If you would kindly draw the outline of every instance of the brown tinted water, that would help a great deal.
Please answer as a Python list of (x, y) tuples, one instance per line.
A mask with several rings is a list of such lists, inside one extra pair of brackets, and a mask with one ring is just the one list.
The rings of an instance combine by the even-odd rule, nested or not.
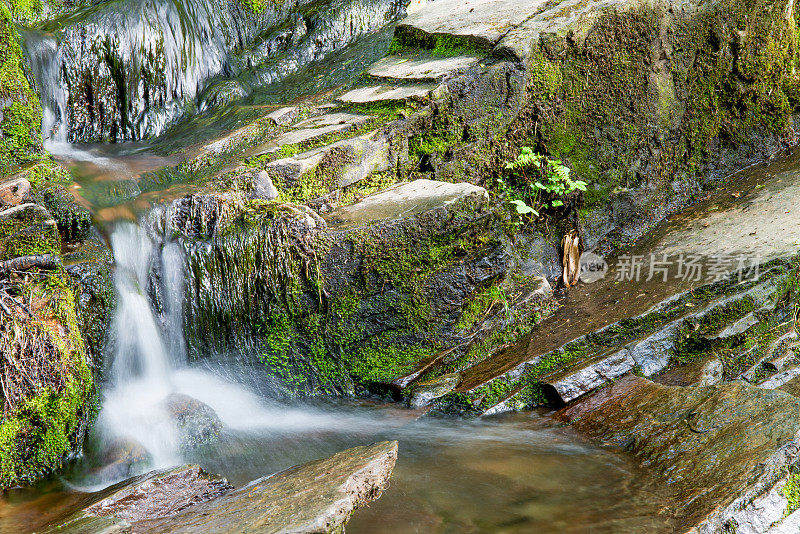
[[(413, 414), (393, 407), (362, 404), (358, 406), (340, 404), (321, 407), (284, 407), (293, 413), (294, 423), (281, 428), (252, 427), (230, 433), (219, 447), (186, 460), (198, 463), (210, 471), (222, 474), (237, 486), (269, 473), (353, 446), (385, 439), (400, 440), (399, 459), (389, 487), (378, 501), (355, 513), (346, 531), (352, 533), (535, 532), (657, 533), (673, 531), (666, 493), (625, 455), (593, 445), (567, 429), (560, 429), (543, 414), (529, 413), (484, 420), (412, 420)], [(90, 496), (69, 487), (82, 484), (79, 472), (69, 477), (44, 484), (35, 490), (12, 490), (0, 499), (0, 533), (32, 532), (84, 505)]]

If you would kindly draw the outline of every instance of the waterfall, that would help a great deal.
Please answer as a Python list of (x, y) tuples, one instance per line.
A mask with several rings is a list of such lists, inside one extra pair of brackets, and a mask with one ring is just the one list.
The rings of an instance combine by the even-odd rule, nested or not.
[[(177, 465), (187, 460), (174, 414), (170, 414), (166, 401), (177, 394), (190, 397), (213, 410), (226, 430), (281, 432), (337, 427), (342, 421), (313, 410), (289, 407), (256, 394), (243, 385), (245, 378), (240, 372), (226, 374), (228, 379), (206, 369), (189, 364), (183, 332), (183, 310), (186, 261), (183, 246), (177, 242), (164, 242), (149, 223), (159, 218), (154, 214), (151, 221), (144, 220), (142, 226), (131, 223), (118, 223), (110, 239), (116, 262), (114, 281), (118, 302), (112, 326), (110, 349), (112, 359), (104, 392), (102, 408), (93, 432), (103, 448), (122, 442), (133, 442), (141, 445), (151, 457), (150, 463), (138, 470)], [(101, 480), (103, 486), (113, 481)]]
[(43, 134), (56, 153), (63, 144), (146, 139), (157, 136), (182, 116), (206, 109), (213, 103), (223, 105), (248, 95), (256, 86), (276, 82), (367, 34), (376, 32), (405, 12), (403, 0), (293, 0), (266, 2), (262, 12), (254, 13), (234, 0), (117, 0), (79, 9), (72, 14), (23, 31), (25, 52), (44, 107)]
[[(120, 439), (132, 439), (142, 445), (151, 455), (156, 466), (170, 465), (178, 461), (179, 446), (177, 432), (164, 408), (164, 400), (175, 391), (174, 373), (185, 360), (179, 341), (173, 334), (181, 329), (165, 331), (151, 306), (148, 291), (152, 262), (160, 259), (162, 255), (149, 235), (138, 225), (123, 223), (116, 228), (111, 238), (111, 244), (116, 260), (114, 283), (118, 298), (118, 305), (113, 324), (113, 359), (111, 364), (109, 385), (98, 421), (98, 429), (108, 442)], [(172, 246), (164, 256), (170, 260), (163, 262), (166, 272), (166, 289), (171, 304), (180, 301), (180, 283), (174, 280), (182, 280), (182, 269)], [(172, 328), (178, 319), (180, 306), (176, 306), (167, 322)], [(172, 336), (173, 342), (164, 340), (168, 331)]]

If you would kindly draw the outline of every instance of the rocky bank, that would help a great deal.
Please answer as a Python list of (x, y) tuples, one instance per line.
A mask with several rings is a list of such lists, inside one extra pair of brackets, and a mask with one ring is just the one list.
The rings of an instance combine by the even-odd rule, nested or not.
[[(288, 395), (379, 393), (439, 412), (486, 415), (544, 405), (567, 408), (563, 416), (588, 433), (614, 441), (665, 470), (682, 468), (659, 453), (678, 447), (697, 461), (697, 476), (716, 489), (712, 474), (732, 483), (697, 500), (687, 497), (687, 530), (766, 529), (792, 520), (781, 492), (794, 478), (795, 402), (790, 395), (766, 390), (789, 386), (795, 374), (797, 229), (787, 214), (794, 208), (794, 175), (731, 179), (728, 173), (767, 158), (795, 141), (793, 114), (797, 105), (798, 22), (794, 0), (714, 1), (601, 0), (591, 1), (440, 0), (414, 4), (396, 25), (376, 31), (404, 14), (405, 6), (376, 2), (284, 3), (251, 13), (232, 1), (209, 6), (225, 35), (214, 37), (212, 70), (189, 73), (182, 48), (211, 39), (203, 26), (175, 47), (156, 40), (143, 60), (133, 32), (111, 40), (110, 34), (145, 12), (128, 13), (103, 3), (63, 19), (46, 61), (26, 44), (34, 79), (66, 140), (132, 139), (167, 132), (151, 141), (152, 149), (180, 163), (127, 180), (105, 202), (131, 213), (130, 199), (154, 191), (169, 197), (140, 218), (158, 243), (178, 242), (186, 257), (185, 329), (188, 348), (195, 359), (233, 352), (257, 357), (274, 388)], [(3, 0), (3, 90), (14, 97), (3, 109), (3, 187), (10, 191), (2, 260), (20, 260), (6, 272), (9, 297), (42, 293), (35, 310), (7, 303), (12, 350), (39, 350), (46, 365), (16, 398), (4, 391), (1, 485), (30, 480), (58, 465), (66, 452), (77, 450), (94, 402), (93, 374), (108, 306), (107, 254), (88, 217), (63, 188), (70, 178), (41, 151), (38, 125), (42, 114), (28, 80), (12, 20), (41, 19)], [(650, 231), (629, 254), (692, 252), (700, 256), (759, 252), (759, 278), (743, 280), (734, 272), (706, 282), (613, 285), (612, 280), (571, 289), (561, 309), (555, 297), (562, 268), (561, 237), (574, 231), (584, 248), (604, 253), (626, 245)], [(504, 169), (524, 145), (563, 162), (588, 188), (536, 219), (519, 217), (507, 202), (526, 187)], [(348, 40), (367, 39), (373, 57), (362, 74), (344, 76), (295, 101), (247, 100), (259, 84), (282, 79), (335, 48), (328, 39), (344, 29)], [(715, 446), (730, 456), (730, 470), (720, 474), (706, 454)], [(51, 21), (26, 30), (26, 43), (46, 43)], [(159, 263), (154, 260), (148, 293), (159, 308)], [(684, 415), (655, 423), (669, 401)], [(702, 197), (702, 203), (658, 226), (659, 221)], [(615, 399), (631, 397), (632, 415), (621, 414)], [(670, 479), (679, 494), (693, 495), (688, 483)], [(766, 428), (746, 429), (747, 420), (764, 420)], [(729, 413), (731, 403), (747, 407), (746, 413)], [(6, 358), (11, 380), (21, 372)], [(764, 231), (759, 250), (749, 237)], [(713, 433), (702, 424), (724, 421)], [(244, 97), (242, 108), (225, 107)], [(67, 92), (48, 94), (55, 84)]]

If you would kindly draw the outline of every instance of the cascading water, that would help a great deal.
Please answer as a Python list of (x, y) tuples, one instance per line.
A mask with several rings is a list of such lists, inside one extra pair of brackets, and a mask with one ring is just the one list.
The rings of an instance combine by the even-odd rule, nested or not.
[[(141, 227), (131, 224), (122, 224), (112, 234), (111, 243), (116, 259), (115, 285), (118, 296), (118, 306), (113, 325), (115, 348), (111, 369), (111, 380), (98, 422), (98, 429), (104, 437), (111, 439), (134, 439), (148, 450), (157, 466), (166, 465), (177, 461), (177, 434), (165, 411), (164, 400), (175, 389), (171, 379), (177, 363), (162, 339), (162, 330), (155, 317), (146, 294), (155, 247)], [(166, 268), (178, 270), (177, 262), (166, 262)], [(171, 281), (180, 276), (179, 272), (169, 274), (166, 278)], [(179, 349), (176, 342), (169, 347), (174, 351)]]
[(403, 13), (404, 2), (396, 0), (329, 0), (323, 3), (301, 0), (266, 2), (262, 11), (255, 13), (233, 0), (119, 0), (95, 5), (23, 32), (25, 52), (41, 95), (44, 110), (43, 131), (52, 151), (59, 152), (69, 142), (138, 140), (157, 136), (184, 114), (227, 103), (250, 93), (255, 87), (277, 81), (365, 35), (379, 30)]
[[(311, 409), (290, 408), (259, 396), (239, 384), (229, 381), (210, 371), (189, 365), (182, 333), (185, 265), (182, 247), (176, 242), (163, 242), (144, 227), (130, 223), (119, 223), (110, 239), (116, 262), (114, 282), (119, 301), (112, 327), (112, 360), (109, 379), (95, 430), (102, 447), (132, 442), (142, 446), (152, 459), (140, 469), (172, 466), (184, 461), (185, 452), (175, 416), (169, 412), (168, 401), (173, 395), (185, 395), (211, 408), (227, 430), (274, 432), (331, 430), (348, 421), (362, 427), (371, 424), (359, 418), (336, 417)], [(153, 293), (158, 293), (160, 313), (155, 313)], [(116, 481), (107, 479), (94, 482), (104, 485)]]

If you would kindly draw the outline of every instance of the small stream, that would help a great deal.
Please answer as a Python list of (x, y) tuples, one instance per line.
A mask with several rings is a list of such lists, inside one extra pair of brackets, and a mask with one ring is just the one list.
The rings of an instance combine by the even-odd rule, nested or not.
[[(569, 429), (560, 428), (544, 413), (535, 412), (478, 420), (419, 418), (423, 413), (376, 401), (319, 400), (309, 403), (291, 402), (274, 397), (265, 387), (259, 370), (244, 363), (237, 364), (208, 361), (190, 366), (181, 335), (182, 251), (172, 242), (158, 248), (145, 227), (123, 221), (115, 223), (110, 239), (116, 261), (114, 280), (118, 298), (109, 353), (112, 359), (100, 414), (88, 442), (86, 456), (68, 471), (32, 490), (10, 491), (0, 502), (0, 532), (33, 532), (79, 508), (86, 495), (139, 472), (193, 462), (239, 486), (261, 476), (355, 446), (382, 440), (399, 440), (401, 453), (391, 483), (382, 498), (354, 516), (348, 527), (349, 533), (522, 532), (670, 532), (671, 518), (663, 505), (669, 499), (664, 489), (623, 454), (591, 444)], [(181, 447), (181, 437), (165, 406), (172, 395), (186, 395), (212, 408), (225, 427), (218, 441), (187, 451)], [(122, 475), (97, 468), (96, 457), (116, 444), (133, 440), (145, 448), (150, 459)], [(154, 314), (147, 289), (151, 264), (160, 264), (163, 314)]]
[[(50, 151), (77, 177), (72, 191), (95, 217), (114, 252), (118, 304), (109, 346), (101, 411), (87, 443), (86, 453), (62, 473), (30, 489), (13, 489), (0, 496), (0, 533), (35, 532), (81, 508), (91, 493), (136, 473), (193, 462), (239, 486), (259, 477), (351, 447), (381, 440), (399, 440), (399, 458), (389, 487), (380, 499), (356, 513), (346, 527), (349, 534), (392, 533), (655, 533), (675, 531), (668, 488), (624, 453), (593, 443), (539, 411), (468, 420), (425, 418), (422, 413), (376, 400), (318, 399), (306, 402), (285, 400), (267, 387), (255, 353), (244, 360), (189, 362), (183, 337), (184, 251), (176, 244), (159, 242), (145, 215), (153, 205), (197, 190), (179, 177), (153, 188), (142, 186), (142, 176), (179, 163), (177, 152), (236, 128), (267, 109), (328, 90), (351, 79), (387, 50), (402, 2), (368, 0), (301, 2), (297, 5), (325, 4), (325, 17), (310, 9), (303, 20), (287, 18), (286, 13), (267, 12), (269, 31), (255, 32), (255, 21), (236, 27), (237, 15), (222, 11), (187, 18), (185, 7), (204, 14), (211, 4), (195, 1), (143, 2), (130, 25), (126, 13), (131, 0), (118, 0), (82, 10), (74, 17), (97, 21), (88, 37), (79, 35), (68, 21), (26, 32), (27, 53), (44, 95), (44, 131)], [(577, 336), (642, 311), (686, 286), (651, 283), (617, 285), (610, 279), (590, 286), (580, 285), (564, 298), (565, 306), (528, 337), (465, 377), (476, 383), (532, 354), (549, 351)], [(122, 119), (93, 122), (75, 112), (77, 74), (92, 61), (72, 54), (85, 42), (100, 38), (110, 28), (126, 28), (110, 46), (119, 64), (138, 69), (141, 84), (165, 87), (159, 105), (133, 100)], [(203, 403), (219, 415), (223, 430), (218, 441), (187, 450), (164, 404), (177, 394)], [(735, 203), (759, 207), (759, 197), (777, 197), (784, 188), (800, 183), (800, 156), (791, 156), (769, 171), (757, 170), (744, 179)], [(732, 209), (730, 193), (725, 191), (656, 228), (651, 238), (639, 244), (636, 253), (647, 254), (666, 236), (691, 227), (694, 215)], [(98, 457), (112, 445), (128, 440), (140, 444), (149, 458), (123, 474), (98, 471)], [(107, 88), (106, 105), (113, 106), (137, 91), (133, 79), (117, 94), (108, 89), (112, 73), (89, 80), (88, 85)], [(159, 69), (146, 63), (143, 52), (157, 49), (169, 77), (147, 78)], [(159, 266), (158, 306), (154, 304), (151, 276), (154, 263)], [(221, 88), (235, 85), (236, 103), (226, 101)], [(762, 182), (784, 172), (783, 185), (764, 187)], [(329, 38), (350, 27), (344, 47)], [(127, 142), (74, 145), (74, 141), (102, 139)], [(788, 243), (800, 237), (800, 229), (783, 231)], [(169, 127), (169, 136), (144, 142)], [(223, 37), (214, 34), (214, 23), (225, 27)], [(269, 60), (253, 65), (259, 53)], [(772, 203), (777, 211), (790, 207)]]

